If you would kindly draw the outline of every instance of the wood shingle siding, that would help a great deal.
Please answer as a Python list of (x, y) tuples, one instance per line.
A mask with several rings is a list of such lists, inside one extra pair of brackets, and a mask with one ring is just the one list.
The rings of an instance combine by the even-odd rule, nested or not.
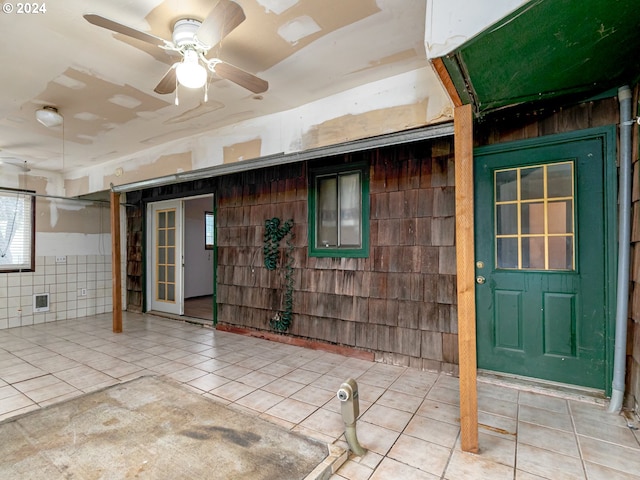
[(262, 263), (262, 246), (265, 220), (275, 216), (284, 221), (292, 217), (294, 224), (294, 320), (287, 334), (373, 352), (379, 361), (455, 372), (457, 355), (455, 272), (455, 201), (452, 139), (439, 139), (408, 145), (391, 147), (322, 160), (321, 164), (366, 161), (370, 166), (370, 250), (368, 258), (320, 258), (308, 256), (307, 165), (289, 165), (232, 175), (217, 180), (218, 281), (218, 321), (229, 326), (268, 330), (270, 318), (282, 307), (283, 277), (279, 270), (268, 272)]
[[(264, 267), (263, 245), (266, 220), (277, 217), (283, 222), (293, 218), (293, 265), (294, 269), (293, 322), (285, 335), (370, 352), (378, 361), (455, 373), (457, 368), (457, 325), (455, 261), (455, 208), (453, 138), (445, 138), (384, 148), (319, 160), (318, 164), (364, 162), (369, 164), (370, 248), (368, 258), (322, 258), (308, 256), (308, 168), (312, 163), (291, 164), (156, 188), (128, 194), (128, 240), (127, 286), (129, 310), (142, 310), (142, 273), (143, 211), (147, 202), (214, 192), (216, 199), (217, 279), (217, 319), (222, 328), (249, 329), (266, 332), (273, 314), (282, 310), (284, 277), (281, 268), (271, 272)], [(279, 251), (284, 254), (285, 244), (282, 240)]]

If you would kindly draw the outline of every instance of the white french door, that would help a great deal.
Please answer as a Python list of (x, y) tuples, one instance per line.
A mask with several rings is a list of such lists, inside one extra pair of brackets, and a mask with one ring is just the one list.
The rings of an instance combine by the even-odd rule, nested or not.
[(149, 204), (147, 211), (147, 250), (150, 254), (150, 260), (147, 264), (147, 309), (180, 315), (184, 314), (183, 283), (183, 200), (172, 200), (153, 203)]

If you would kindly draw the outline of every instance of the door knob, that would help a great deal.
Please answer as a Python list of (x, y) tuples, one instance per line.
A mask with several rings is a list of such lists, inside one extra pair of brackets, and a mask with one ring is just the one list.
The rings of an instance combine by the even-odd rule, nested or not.
[(484, 284), (486, 280), (484, 276), (477, 276), (476, 278), (476, 282), (479, 284)]

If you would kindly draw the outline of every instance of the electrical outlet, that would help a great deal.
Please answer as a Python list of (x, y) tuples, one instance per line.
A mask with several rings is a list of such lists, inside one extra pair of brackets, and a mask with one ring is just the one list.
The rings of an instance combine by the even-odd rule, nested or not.
[(86, 296), (87, 294), (87, 290), (86, 288), (82, 288), (80, 291), (80, 296)]
[(56, 262), (57, 264), (61, 264), (66, 263), (67, 259), (66, 256), (56, 256)]

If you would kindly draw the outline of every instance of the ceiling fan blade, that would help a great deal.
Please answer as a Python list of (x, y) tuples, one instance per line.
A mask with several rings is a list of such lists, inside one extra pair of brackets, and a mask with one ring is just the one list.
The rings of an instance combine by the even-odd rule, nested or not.
[(163, 39), (154, 35), (144, 32), (135, 29), (96, 14), (86, 14), (82, 16), (90, 23), (103, 28), (152, 44), (161, 47), (167, 46), (170, 43)]
[(29, 172), (30, 168), (27, 166), (27, 162), (14, 157), (0, 157), (0, 167), (5, 165), (13, 168), (18, 169), (24, 172)]
[(159, 94), (166, 94), (173, 93), (176, 88), (176, 64), (174, 64), (167, 72), (163, 77), (158, 84), (154, 89), (155, 92)]
[(219, 60), (214, 67), (214, 72), (221, 78), (229, 80), (257, 94), (265, 92), (268, 88), (268, 82), (235, 66)]
[(197, 31), (196, 36), (199, 41), (208, 47), (212, 47), (216, 45), (233, 30), (245, 20), (245, 15), (242, 8), (236, 3), (230, 0), (219, 0), (210, 12)]

